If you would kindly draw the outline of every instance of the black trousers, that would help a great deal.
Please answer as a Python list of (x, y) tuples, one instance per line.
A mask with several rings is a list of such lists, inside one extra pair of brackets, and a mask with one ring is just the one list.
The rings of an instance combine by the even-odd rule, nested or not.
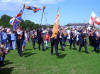
[(57, 39), (53, 39), (52, 37), (51, 42), (51, 54), (53, 54), (53, 45), (55, 48), (56, 56), (58, 56), (58, 40)]
[(74, 48), (75, 50), (76, 48), (76, 44), (75, 46), (76, 41), (74, 40), (70, 40), (70, 50), (72, 47), (72, 43)]
[(66, 46), (66, 37), (63, 37), (63, 45)]
[(83, 44), (79, 44), (79, 52), (80, 52), (82, 47), (84, 47), (86, 53), (87, 51), (87, 43), (85, 41)]
[(64, 50), (63, 45), (62, 41), (63, 42), (62, 38), (59, 39), (59, 40), (59, 41), (61, 49), (62, 50)]
[(51, 54), (53, 54), (53, 52), (54, 40), (53, 38), (50, 39), (51, 45)]
[(35, 39), (32, 39), (33, 48), (35, 49)]
[(39, 38), (38, 42), (39, 48), (40, 51), (40, 47), (42, 43), (42, 51), (44, 51), (44, 43), (43, 39), (40, 40)]
[(58, 39), (55, 39), (54, 42), (55, 48), (56, 56), (58, 56), (58, 43), (59, 43)]
[(0, 60), (0, 66), (3, 66), (4, 64), (5, 54), (3, 53), (2, 59), (3, 58), (1, 62)]
[(18, 52), (19, 55), (22, 56), (22, 45), (23, 41), (24, 40), (21, 39), (17, 40)]
[(94, 42), (94, 51), (97, 52), (98, 51), (99, 43), (100, 42)]

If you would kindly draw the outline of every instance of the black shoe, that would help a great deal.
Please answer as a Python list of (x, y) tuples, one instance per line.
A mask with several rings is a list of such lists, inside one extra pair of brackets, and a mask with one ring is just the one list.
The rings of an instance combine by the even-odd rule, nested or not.
[(79, 53), (81, 52), (80, 50)]
[(18, 55), (22, 57), (22, 54), (20, 54)]
[(53, 53), (51, 53), (51, 56), (53, 56)]
[(34, 50), (36, 49), (35, 47)]
[(64, 51), (64, 49), (61, 50)]
[(56, 54), (56, 56), (59, 56), (59, 54)]
[(99, 53), (99, 50), (98, 50), (95, 52)]
[(5, 65), (3, 61), (0, 61), (0, 66), (4, 66)]
[(85, 53), (89, 54), (88, 50), (87, 52), (86, 50)]
[(75, 47), (74, 50), (77, 50)]
[(6, 64), (0, 64), (1, 67), (5, 65)]
[(45, 51), (43, 48), (42, 51)]
[(96, 52), (96, 50), (92, 50), (92, 52)]
[(48, 49), (48, 47), (45, 48)]

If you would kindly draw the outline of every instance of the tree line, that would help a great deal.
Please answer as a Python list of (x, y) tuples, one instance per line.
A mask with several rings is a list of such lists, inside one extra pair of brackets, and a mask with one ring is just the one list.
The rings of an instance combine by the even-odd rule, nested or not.
[[(53, 25), (49, 25), (49, 26), (44, 25), (40, 26), (40, 25), (33, 22), (29, 20), (25, 20), (25, 22), (22, 18), (21, 20), (21, 21), (20, 25), (22, 26), (22, 28), (30, 30), (39, 28), (40, 27), (45, 27), (43, 28), (51, 27), (52, 29)], [(12, 27), (10, 23), (9, 25), (9, 22), (12, 17), (5, 14), (1, 16), (0, 19), (0, 26), (6, 27), (10, 27), (11, 28)], [(19, 25), (19, 24), (18, 23), (18, 25)]]

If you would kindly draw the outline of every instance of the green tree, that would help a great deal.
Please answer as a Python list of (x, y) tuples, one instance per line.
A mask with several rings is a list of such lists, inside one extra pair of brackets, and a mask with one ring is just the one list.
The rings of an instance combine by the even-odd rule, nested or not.
[(11, 18), (10, 16), (6, 15), (2, 15), (0, 19), (0, 25), (2, 25), (4, 27), (10, 27), (11, 25), (10, 26), (9, 22)]
[[(30, 30), (31, 29), (37, 29), (39, 26), (39, 24), (35, 24), (35, 23), (29, 20), (25, 20), (25, 22), (22, 18), (21, 20), (21, 21), (20, 25), (22, 26), (22, 28)], [(7, 15), (2, 15), (0, 19), (0, 26), (7, 27), (11, 27), (11, 24), (10, 26), (9, 22), (11, 18), (11, 17)], [(19, 24), (18, 23), (18, 25), (19, 25)]]

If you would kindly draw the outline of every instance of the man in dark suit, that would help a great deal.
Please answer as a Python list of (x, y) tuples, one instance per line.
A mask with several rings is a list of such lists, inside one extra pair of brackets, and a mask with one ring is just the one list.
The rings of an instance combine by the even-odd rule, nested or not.
[(35, 46), (36, 37), (35, 32), (33, 33), (31, 38), (34, 50), (36, 49)]
[(17, 43), (19, 56), (22, 56), (22, 45), (25, 38), (24, 33), (25, 32), (21, 29), (17, 29)]
[(63, 32), (59, 31), (58, 33), (58, 37), (60, 45), (62, 51), (64, 51), (63, 45), (62, 41), (63, 43)]
[(81, 31), (79, 37), (79, 52), (81, 52), (81, 49), (84, 45), (85, 51), (85, 53), (88, 53), (87, 46), (86, 37), (86, 33), (83, 33), (83, 31)]
[(95, 30), (93, 30), (93, 34), (92, 38), (94, 50), (92, 51), (97, 52), (98, 52), (99, 40), (99, 38), (98, 38)]
[(42, 30), (39, 28), (37, 31), (37, 37), (39, 46), (39, 50), (40, 50), (40, 46), (42, 43), (42, 51), (44, 51), (44, 46), (43, 37)]
[(74, 32), (72, 31), (71, 30), (70, 37), (70, 50), (72, 47), (72, 43), (75, 51), (76, 49), (76, 44), (75, 46), (76, 42), (76, 37)]
[(54, 38), (51, 37), (53, 32), (51, 30), (50, 28), (49, 33), (51, 45), (51, 55), (53, 55), (53, 50), (54, 42)]
[(53, 55), (53, 46), (55, 46), (56, 57), (57, 56), (59, 56), (58, 52), (58, 48), (59, 38), (58, 34), (56, 37), (51, 37), (53, 32), (50, 30), (49, 32), (51, 44), (51, 55)]
[(58, 35), (54, 38), (54, 42), (55, 48), (56, 56), (59, 56), (58, 52), (58, 48), (59, 40), (59, 35), (57, 34)]

